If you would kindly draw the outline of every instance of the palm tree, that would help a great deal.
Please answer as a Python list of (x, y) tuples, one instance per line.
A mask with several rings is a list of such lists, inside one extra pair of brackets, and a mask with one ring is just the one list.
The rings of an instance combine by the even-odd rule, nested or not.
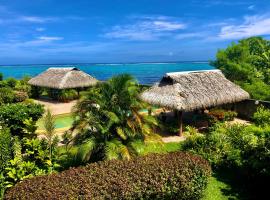
[(132, 154), (132, 150), (129, 144), (136, 139), (142, 140), (149, 135), (153, 134), (153, 128), (157, 125), (154, 117), (147, 115), (143, 115), (138, 111), (147, 106), (144, 103), (138, 99), (140, 90), (137, 83), (132, 76), (125, 74), (114, 77), (107, 81), (108, 82), (101, 83), (84, 94), (81, 100), (77, 104), (74, 111), (75, 115), (75, 120), (72, 129), (77, 131), (75, 140), (75, 144), (80, 144), (80, 153), (83, 161), (89, 161), (90, 158), (95, 159), (129, 159)]
[(44, 124), (45, 132), (45, 136), (48, 142), (49, 150), (49, 157), (51, 161), (52, 159), (52, 151), (53, 141), (56, 136), (55, 135), (55, 119), (53, 115), (51, 113), (49, 109), (48, 109), (45, 116), (44, 117)]

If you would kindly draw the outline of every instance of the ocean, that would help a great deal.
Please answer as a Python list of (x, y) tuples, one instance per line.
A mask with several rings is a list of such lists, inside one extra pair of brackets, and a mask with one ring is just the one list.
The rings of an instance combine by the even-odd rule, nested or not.
[(206, 62), (180, 62), (178, 63), (145, 63), (123, 64), (72, 64), (50, 65), (20, 65), (4, 66), (0, 66), (0, 71), (3, 75), (5, 79), (9, 77), (13, 77), (19, 79), (26, 75), (33, 77), (44, 71), (50, 67), (76, 67), (85, 72), (93, 76), (99, 80), (106, 80), (113, 76), (118, 74), (127, 73), (133, 75), (137, 79), (140, 84), (152, 84), (159, 81), (164, 74), (170, 72), (190, 71), (199, 70), (204, 70), (215, 69)]

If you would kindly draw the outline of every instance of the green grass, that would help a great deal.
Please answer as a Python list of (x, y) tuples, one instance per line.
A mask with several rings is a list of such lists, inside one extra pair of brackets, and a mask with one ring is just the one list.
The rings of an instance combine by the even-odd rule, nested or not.
[(213, 174), (209, 181), (208, 185), (205, 191), (204, 196), (202, 200), (241, 200), (248, 199), (248, 191), (246, 187), (245, 189), (245, 183), (240, 179), (237, 176), (233, 171), (224, 170), (220, 170), (213, 173)]
[(234, 197), (233, 198), (230, 194), (229, 196), (224, 194), (223, 191), (224, 190), (230, 190), (230, 185), (217, 179), (216, 177), (212, 176), (209, 181), (208, 185), (205, 191), (204, 196), (202, 200), (225, 200), (238, 199)]

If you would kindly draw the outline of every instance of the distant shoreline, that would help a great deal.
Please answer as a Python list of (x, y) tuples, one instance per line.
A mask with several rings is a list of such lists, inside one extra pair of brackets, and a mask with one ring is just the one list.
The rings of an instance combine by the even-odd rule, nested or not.
[(66, 66), (75, 65), (95, 65), (117, 65), (134, 64), (169, 64), (186, 63), (209, 63), (209, 61), (202, 61), (198, 60), (196, 61), (173, 61), (155, 62), (122, 62), (102, 63), (86, 63), (88, 62), (82, 63), (52, 63), (36, 64), (30, 63), (32, 64), (0, 64), (0, 67), (11, 66), (27, 66), (25, 65), (32, 66), (40, 66), (49, 65), (47, 66), (56, 65), (62, 65), (60, 66), (68, 65)]

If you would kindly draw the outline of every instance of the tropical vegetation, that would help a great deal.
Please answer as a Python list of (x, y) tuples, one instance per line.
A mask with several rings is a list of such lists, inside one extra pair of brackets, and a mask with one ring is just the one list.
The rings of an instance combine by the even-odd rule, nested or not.
[(211, 62), (211, 64), (222, 71), (228, 79), (234, 81), (242, 87), (251, 94), (252, 98), (263, 100), (270, 100), (270, 41), (262, 38), (263, 37), (250, 37), (252, 38), (242, 39), (237, 43), (233, 43), (225, 49), (220, 49), (217, 53), (216, 60)]
[(129, 75), (124, 74), (112, 78), (105, 83), (102, 83), (84, 93), (83, 98), (79, 101), (74, 110), (75, 118), (72, 130), (76, 131), (77, 133), (74, 139), (74, 143), (80, 146), (80, 153), (82, 160), (86, 162), (92, 159), (97, 160), (126, 159), (130, 159), (134, 153), (133, 143), (137, 140), (142, 140), (154, 136), (154, 129), (157, 123), (154, 117), (148, 115), (144, 115), (138, 112), (147, 105), (138, 99), (140, 90), (139, 91), (138, 83)]
[[(222, 190), (232, 191), (240, 185), (245, 187), (244, 193), (250, 198), (262, 196), (267, 192), (267, 184), (270, 177), (270, 139), (270, 111), (264, 107), (259, 107), (253, 117), (251, 124), (245, 125), (234, 124), (230, 122), (236, 117), (237, 113), (219, 108), (213, 108), (207, 112), (194, 114), (191, 122), (185, 129), (184, 135), (187, 139), (183, 142), (163, 143), (157, 132), (176, 133), (178, 129), (177, 120), (168, 121), (163, 119), (162, 115), (158, 116), (139, 112), (152, 106), (141, 101), (139, 95), (145, 87), (139, 85), (132, 76), (124, 74), (113, 77), (107, 81), (98, 83), (95, 87), (86, 89), (79, 94), (74, 89), (64, 90), (59, 93), (57, 98), (64, 102), (79, 98), (77, 103), (73, 110), (74, 122), (70, 130), (66, 131), (61, 137), (57, 136), (55, 118), (52, 113), (30, 99), (43, 95), (49, 96), (55, 93), (47, 89), (38, 88), (28, 85), (29, 76), (19, 80), (12, 78), (4, 79), (0, 73), (0, 198), (5, 195), (5, 199), (54, 199), (75, 198), (112, 199), (202, 199), (206, 200), (213, 199), (215, 194), (217, 199), (240, 199), (242, 197)], [(269, 85), (270, 81), (269, 66), (269, 41), (258, 37), (254, 37), (242, 40), (217, 53), (217, 59), (211, 63), (222, 70), (227, 77), (244, 88), (255, 98), (265, 100), (270, 100)], [(43, 117), (44, 131), (41, 135), (37, 133), (37, 121)], [(198, 128), (202, 122), (208, 124), (204, 130)], [(230, 184), (226, 179), (237, 180), (237, 184)], [(220, 180), (226, 180), (226, 184)]]

